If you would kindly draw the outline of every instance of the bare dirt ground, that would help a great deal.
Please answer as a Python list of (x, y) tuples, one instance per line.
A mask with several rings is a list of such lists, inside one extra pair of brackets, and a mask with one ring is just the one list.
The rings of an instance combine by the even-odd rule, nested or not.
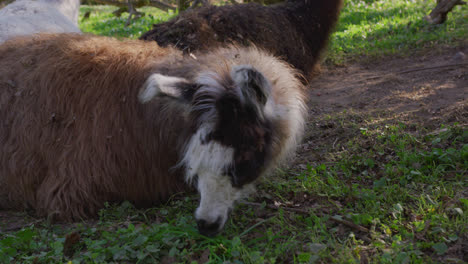
[(413, 115), (428, 120), (437, 119), (458, 108), (466, 106), (468, 101), (468, 47), (452, 48), (447, 50), (430, 52), (422, 56), (412, 56), (405, 58), (387, 58), (365, 63), (359, 63), (339, 68), (325, 68), (320, 76), (311, 83), (311, 96), (310, 105), (312, 113), (327, 114), (352, 108), (359, 112), (391, 111), (397, 114)]
[(298, 157), (295, 164), (304, 164), (310, 162), (323, 160), (322, 153), (311, 150), (311, 146), (324, 145), (335, 145), (346, 138), (348, 132), (341, 127), (326, 122), (327, 116), (334, 116), (341, 114), (346, 118), (356, 118), (356, 124), (367, 122), (365, 119), (381, 123), (405, 122), (419, 125), (429, 130), (437, 130), (441, 124), (452, 124), (456, 122), (465, 128), (468, 124), (468, 42), (461, 46), (456, 48), (439, 47), (431, 51), (427, 51), (405, 57), (390, 57), (362, 62), (336, 67), (322, 67), (320, 75), (311, 83), (309, 107), (311, 111), (303, 145), (299, 148)]

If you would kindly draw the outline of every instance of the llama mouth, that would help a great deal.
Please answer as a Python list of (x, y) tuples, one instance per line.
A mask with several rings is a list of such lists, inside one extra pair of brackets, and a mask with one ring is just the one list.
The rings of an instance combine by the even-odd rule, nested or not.
[(209, 223), (206, 221), (202, 219), (201, 220), (197, 220), (197, 224), (198, 230), (200, 234), (209, 237), (213, 237), (217, 235), (222, 230), (224, 225), (223, 225), (221, 217), (218, 217), (216, 221), (213, 223)]

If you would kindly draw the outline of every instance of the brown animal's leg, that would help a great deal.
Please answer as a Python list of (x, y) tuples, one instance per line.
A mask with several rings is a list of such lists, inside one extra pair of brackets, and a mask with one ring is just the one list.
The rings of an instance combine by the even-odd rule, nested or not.
[(29, 149), (24, 152), (22, 148), (17, 148), (15, 144), (9, 144), (2, 149), (4, 159), (0, 161), (0, 208), (7, 209), (25, 209), (33, 207), (35, 203), (35, 196), (37, 188), (40, 184), (47, 172), (47, 167), (40, 155)]
[(91, 216), (96, 216), (98, 210), (103, 205), (97, 200), (95, 189), (93, 185), (79, 180), (76, 176), (81, 176), (69, 167), (50, 171), (47, 179), (41, 184), (37, 191), (36, 198), (36, 210), (39, 215), (49, 217), (54, 220), (65, 221), (75, 221), (85, 219)]

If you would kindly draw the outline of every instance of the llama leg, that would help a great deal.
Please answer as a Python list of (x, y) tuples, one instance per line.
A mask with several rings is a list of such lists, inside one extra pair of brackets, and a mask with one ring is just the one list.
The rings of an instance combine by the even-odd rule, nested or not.
[(36, 210), (39, 215), (51, 217), (55, 220), (79, 220), (88, 218), (97, 215), (97, 211), (102, 207), (103, 203), (99, 200), (95, 191), (96, 189), (92, 183), (84, 181), (76, 176), (84, 176), (75, 173), (69, 170), (57, 170), (52, 172), (48, 175), (47, 179), (42, 182), (36, 193)]
[(14, 146), (10, 148), (5, 147), (6, 143), (3, 150), (5, 159), (0, 160), (0, 208), (7, 209), (24, 209), (33, 207), (35, 203), (35, 195), (37, 188), (47, 173), (47, 167), (40, 155), (29, 149), (24, 151), (13, 144), (7, 146)]

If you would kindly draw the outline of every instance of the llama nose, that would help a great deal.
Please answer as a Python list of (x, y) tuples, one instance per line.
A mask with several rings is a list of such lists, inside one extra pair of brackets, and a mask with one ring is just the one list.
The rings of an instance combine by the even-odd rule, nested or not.
[(201, 219), (197, 220), (197, 224), (199, 233), (205, 236), (212, 237), (216, 235), (220, 230), (221, 222), (221, 217), (217, 217), (219, 218), (215, 221), (216, 222), (210, 223), (205, 220)]

